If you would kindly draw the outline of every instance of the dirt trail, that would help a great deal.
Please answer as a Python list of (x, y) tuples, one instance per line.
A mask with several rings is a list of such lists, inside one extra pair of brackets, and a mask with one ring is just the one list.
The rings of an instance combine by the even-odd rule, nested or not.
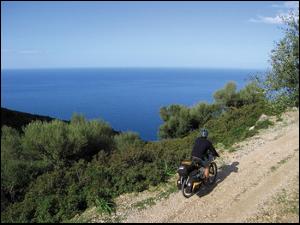
[(264, 130), (257, 135), (237, 145), (238, 151), (222, 156), (224, 163), (218, 162), (219, 170), (218, 178), (216, 184), (210, 189), (203, 189), (197, 194), (188, 199), (184, 198), (181, 192), (172, 193), (169, 198), (143, 210), (134, 210), (127, 214), (125, 219), (121, 222), (226, 222), (245, 222), (260, 212), (261, 207), (269, 200), (281, 192), (283, 188), (287, 189), (295, 183), (291, 183), (297, 179), (296, 185), (299, 185), (299, 111), (292, 111), (285, 114), (282, 122), (276, 122), (276, 125), (268, 129)]

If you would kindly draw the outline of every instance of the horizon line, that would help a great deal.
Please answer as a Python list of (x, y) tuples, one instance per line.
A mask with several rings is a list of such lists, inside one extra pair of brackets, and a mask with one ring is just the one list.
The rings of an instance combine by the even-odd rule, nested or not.
[(267, 67), (263, 67), (265, 68), (260, 67), (254, 68), (234, 67), (200, 67), (180, 66), (172, 66), (174, 67), (168, 66), (156, 66), (158, 67), (150, 66), (129, 66), (131, 67), (125, 66), (109, 66), (105, 67), (45, 67), (25, 68), (2, 68), (1, 66), (1, 71), (4, 70), (38, 70), (65, 69), (231, 69), (250, 70), (266, 70), (269, 68)]

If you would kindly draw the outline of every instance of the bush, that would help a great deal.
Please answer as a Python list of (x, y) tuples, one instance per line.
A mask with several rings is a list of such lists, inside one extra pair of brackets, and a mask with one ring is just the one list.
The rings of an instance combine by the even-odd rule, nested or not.
[(192, 129), (191, 118), (188, 107), (177, 105), (172, 105), (168, 107), (163, 107), (160, 112), (161, 112), (161, 118), (166, 121), (165, 122), (164, 124), (160, 126), (159, 131), (159, 137), (162, 138), (169, 138), (182, 137), (184, 136)]
[(91, 159), (93, 155), (102, 150), (110, 151), (113, 141), (113, 132), (109, 125), (100, 120), (87, 121), (82, 117), (75, 115), (72, 119), (70, 124), (67, 124), (61, 121), (55, 120), (48, 123), (39, 121), (31, 123), (24, 128), (24, 135), (22, 139), (22, 145), (25, 152), (29, 152), (32, 159), (40, 159), (45, 161), (57, 168), (63, 167), (70, 164), (72, 162), (81, 158)]
[(114, 136), (114, 139), (115, 145), (118, 150), (122, 150), (126, 151), (126, 149), (132, 146), (137, 147), (142, 147), (142, 146), (144, 143), (141, 139), (137, 132), (126, 132), (118, 135)]
[(205, 125), (210, 131), (210, 139), (215, 143), (223, 143), (227, 147), (231, 146), (232, 144), (242, 140), (245, 138), (255, 134), (251, 131), (249, 131), (249, 128), (255, 125), (261, 114), (265, 112), (267, 108), (266, 104), (262, 102), (258, 103), (259, 104), (246, 105), (242, 107), (237, 109), (233, 109), (222, 114), (219, 118), (211, 120)]
[(109, 125), (109, 124), (101, 120), (95, 120), (87, 121), (84, 117), (80, 115), (74, 114), (71, 120), (69, 127), (69, 131), (68, 136), (74, 150), (72, 155), (69, 159), (77, 160), (81, 158), (84, 158), (88, 160), (92, 159), (93, 155), (97, 154), (101, 150), (109, 152), (113, 149), (113, 137), (115, 133)]
[(199, 129), (199, 128), (204, 126), (209, 120), (220, 115), (221, 111), (221, 108), (216, 104), (211, 104), (211, 105), (204, 103), (200, 103), (190, 108), (190, 112), (192, 127), (194, 129)]
[(274, 123), (268, 120), (263, 120), (265, 121), (260, 121), (256, 124), (255, 128), (258, 129), (265, 129), (274, 124)]
[[(11, 202), (20, 201), (23, 197), (29, 183), (35, 179), (36, 177), (49, 169), (47, 165), (41, 161), (28, 161), (29, 157), (28, 153), (23, 150), (21, 144), (21, 137), (19, 133), (14, 129), (9, 127), (4, 126), (2, 127), (1, 144), (1, 193), (5, 199), (6, 203)], [(0, 209), (3, 210), (8, 205), (6, 204)]]
[[(62, 208), (62, 215), (56, 220), (53, 217), (53, 221), (60, 221), (66, 215), (76, 211), (75, 208), (82, 210), (86, 204), (86, 199), (81, 197), (74, 198), (74, 193), (66, 200), (64, 200), (66, 204), (74, 204), (76, 205), (66, 207), (61, 199), (51, 198), (57, 193), (55, 187), (49, 188), (55, 192), (49, 197), (45, 190), (47, 182), (53, 178), (47, 173), (52, 171), (53, 175), (57, 171), (68, 171), (68, 168), (75, 169), (77, 164), (81, 159), (89, 161), (102, 150), (109, 153), (112, 149), (113, 145), (113, 135), (115, 134), (108, 124), (100, 120), (86, 121), (83, 116), (75, 115), (69, 124), (56, 120), (49, 122), (36, 121), (31, 123), (24, 128), (21, 136), (15, 129), (4, 126), (2, 127), (1, 142), (1, 194), (4, 198), (1, 210), (7, 210), (8, 214), (11, 215), (11, 203), (17, 207), (23, 208), (23, 202), (32, 201), (33, 198), (27, 197), (34, 189), (35, 181), (41, 190), (44, 190), (42, 196), (49, 200), (41, 201), (42, 206), (38, 204), (34, 206), (42, 214), (33, 215), (30, 213), (22, 218), (21, 214), (15, 221), (25, 221), (29, 214), (33, 220), (50, 222), (52, 215), (48, 212), (54, 203), (64, 205), (55, 208)], [(75, 185), (75, 181), (80, 175), (80, 170), (76, 169), (72, 176), (70, 183)], [(69, 177), (65, 177), (52, 182), (60, 184)], [(33, 194), (39, 196), (40, 192)], [(75, 187), (79, 187), (78, 183)], [(41, 178), (48, 177), (45, 179)]]
[(246, 85), (239, 93), (239, 96), (243, 105), (255, 104), (261, 102), (266, 101), (265, 90), (258, 85), (257, 81), (252, 81)]
[(236, 83), (234, 82), (228, 82), (223, 89), (221, 89), (215, 92), (213, 96), (215, 100), (216, 104), (220, 105), (221, 107), (225, 109), (229, 107), (237, 107), (241, 104), (240, 100), (239, 95), (236, 90)]
[(167, 107), (162, 107), (160, 110), (160, 115), (163, 121), (165, 121), (165, 122), (169, 120), (172, 116), (175, 117), (173, 116), (178, 116), (180, 112), (184, 107), (185, 109), (185, 106), (176, 104), (172, 104), (174, 105), (171, 105)]
[(73, 150), (72, 145), (69, 140), (67, 134), (68, 134), (67, 125), (61, 121), (55, 120), (49, 123), (37, 121), (38, 122), (33, 122), (26, 126), (24, 130), (24, 135), (22, 139), (22, 144), (23, 148), (26, 152), (30, 153), (32, 160), (43, 160), (48, 163), (58, 168), (64, 166), (66, 162), (67, 157), (73, 154)]
[(221, 109), (218, 105), (214, 104), (210, 105), (205, 103), (200, 103), (190, 108), (184, 106), (178, 105), (171, 105), (168, 107), (162, 107), (160, 111), (161, 117), (165, 122), (160, 126), (158, 135), (162, 139), (183, 137), (187, 135), (191, 131), (198, 128), (203, 126), (206, 122), (212, 118), (217, 116), (221, 113)]
[(256, 81), (252, 81), (239, 91), (236, 90), (236, 84), (232, 82), (227, 83), (224, 88), (217, 91), (214, 94), (215, 103), (211, 104), (203, 103), (203, 102), (195, 105), (189, 108), (181, 105), (171, 105), (167, 107), (162, 107), (160, 111), (160, 115), (164, 123), (160, 126), (158, 135), (162, 139), (173, 138), (177, 138), (184, 137), (194, 130), (205, 126), (210, 120), (215, 119), (221, 116), (222, 112), (231, 110), (235, 108), (240, 108), (246, 105), (257, 104), (261, 102), (266, 103), (266, 99), (264, 90), (260, 87)]
[(2, 126), (1, 131), (1, 160), (2, 158), (11, 159), (19, 159), (23, 157), (22, 150), (20, 144), (20, 135), (18, 131), (13, 128), (5, 126)]

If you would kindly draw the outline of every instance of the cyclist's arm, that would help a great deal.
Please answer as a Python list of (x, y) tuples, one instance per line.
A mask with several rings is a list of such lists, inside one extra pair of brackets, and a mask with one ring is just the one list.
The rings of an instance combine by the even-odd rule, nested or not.
[(214, 156), (220, 157), (219, 156), (219, 155), (211, 143), (210, 148), (210, 150)]

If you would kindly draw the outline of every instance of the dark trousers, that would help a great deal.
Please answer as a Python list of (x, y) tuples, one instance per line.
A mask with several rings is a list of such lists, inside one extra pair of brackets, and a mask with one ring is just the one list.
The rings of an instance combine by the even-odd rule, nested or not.
[(192, 157), (192, 161), (196, 162), (197, 164), (197, 162), (202, 166), (204, 167), (208, 167), (210, 162), (209, 161), (207, 157), (203, 157), (201, 158), (193, 156)]

